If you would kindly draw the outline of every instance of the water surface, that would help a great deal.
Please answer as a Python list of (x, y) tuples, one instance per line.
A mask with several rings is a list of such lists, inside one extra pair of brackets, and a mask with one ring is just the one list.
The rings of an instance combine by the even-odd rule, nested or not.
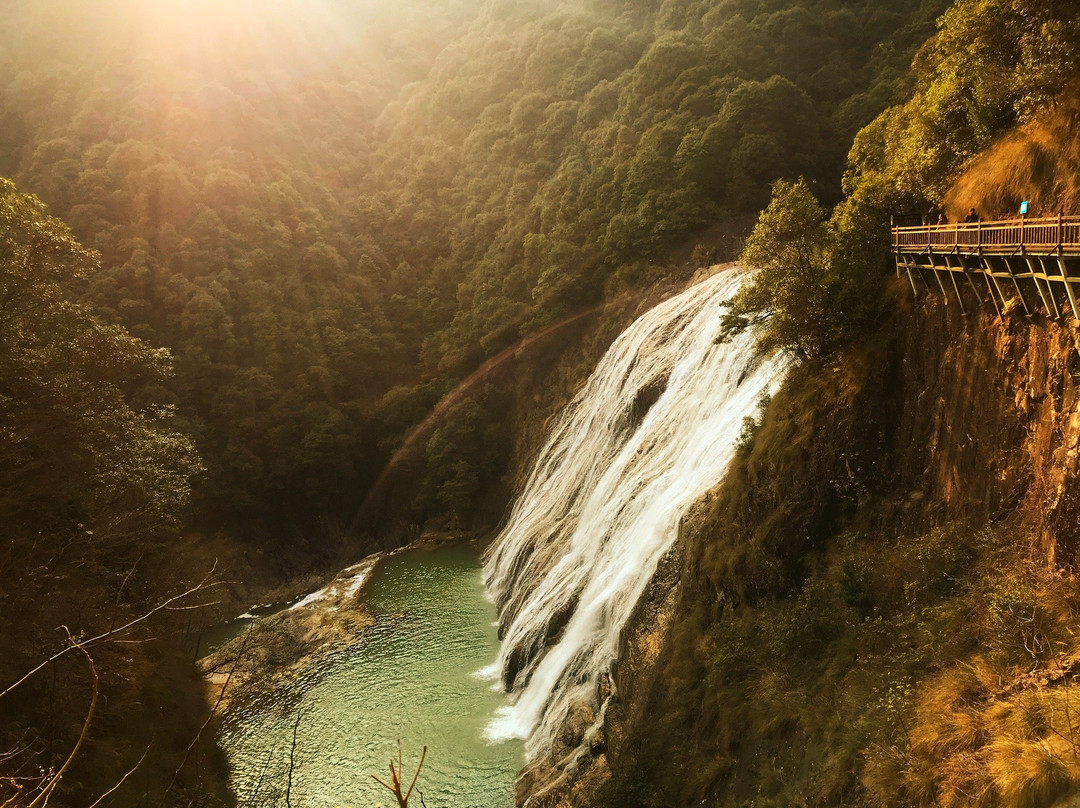
[(348, 806), (356, 808), (393, 803), (392, 797), (370, 778), (374, 772), (386, 779), (388, 762), (400, 737), (410, 778), (422, 746), (428, 745), (428, 756), (418, 783), (428, 808), (511, 808), (513, 780), (522, 763), (522, 745), (515, 741), (491, 744), (482, 737), (485, 726), (506, 702), (504, 695), (476, 673), (496, 660), (498, 649), (494, 606), (485, 598), (477, 554), (468, 548), (445, 548), (432, 551), (411, 551), (386, 559), (378, 568), (368, 589), (367, 601), (377, 620), (357, 647), (340, 654), (290, 687), (278, 689), (262, 704), (229, 718), (222, 735), (233, 772), (233, 785), (242, 806), (258, 788), (254, 806), (284, 805), (294, 724), (296, 733), (290, 800), (293, 808)]

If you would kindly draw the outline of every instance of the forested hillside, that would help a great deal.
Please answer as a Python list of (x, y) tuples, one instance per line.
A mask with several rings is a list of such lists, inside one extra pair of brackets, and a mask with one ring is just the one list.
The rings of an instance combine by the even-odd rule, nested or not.
[[(73, 291), (106, 318), (175, 353), (177, 375), (165, 387), (208, 470), (197, 490), (198, 511), (212, 523), (229, 518), (237, 531), (310, 530), (315, 520), (348, 525), (387, 452), (452, 382), (524, 331), (598, 300), (606, 284), (639, 285), (676, 249), (702, 244), (697, 257), (725, 255), (776, 177), (806, 175), (825, 200), (837, 199), (844, 154), (856, 129), (898, 96), (910, 51), (928, 34), (941, 2), (834, 2), (496, 3), (314, 3), (206, 3), (190, 10), (119, 0), (93, 5), (53, 0), (13, 8), (0, 23), (0, 170), (46, 201), (86, 245), (102, 252), (102, 269)], [(478, 496), (501, 472), (458, 439), (456, 461), (431, 464), (412, 519), (437, 514), (468, 525)], [(479, 417), (500, 415), (500, 403), (480, 401)], [(466, 411), (455, 434), (471, 435)], [(507, 437), (493, 443), (505, 464)]]
[[(78, 245), (64, 224), (48, 216), (39, 200), (18, 193), (8, 180), (0, 180), (0, 493), (0, 644), (0, 799), (7, 805), (29, 804), (34, 796), (47, 800), (53, 776), (73, 749), (81, 748), (83, 757), (64, 782), (68, 804), (91, 804), (147, 752), (139, 784), (144, 794), (162, 796), (183, 749), (194, 738), (205, 712), (200, 686), (185, 664), (176, 621), (167, 613), (103, 642), (93, 640), (150, 611), (181, 588), (200, 562), (169, 553), (186, 518), (192, 478), (201, 470), (191, 439), (177, 430), (175, 409), (165, 401), (162, 386), (171, 376), (170, 356), (97, 317), (87, 305), (74, 302), (63, 290), (98, 271), (96, 256)], [(191, 793), (198, 775), (190, 768), (174, 784), (178, 793)], [(209, 773), (204, 786), (209, 795), (219, 790), (219, 782)], [(154, 724), (168, 710), (174, 719)]]
[(168, 4), (46, 2), (25, 5), (3, 21), (3, 152), (0, 165), (68, 222), (86, 245), (102, 252), (102, 267), (76, 292), (106, 317), (176, 354), (178, 376), (168, 389), (209, 468), (199, 499), (213, 514), (303, 524), (321, 513), (338, 518), (379, 461), (370, 436), (372, 411), (380, 389), (409, 378), (410, 354), (389, 322), (389, 266), (370, 230), (374, 225), (356, 188), (370, 173), (372, 120), (406, 81), (421, 76), (450, 33), (459, 5), (418, 3), (396, 13), (305, 5), (302, 19), (290, 4), (204, 4), (174, 8)]

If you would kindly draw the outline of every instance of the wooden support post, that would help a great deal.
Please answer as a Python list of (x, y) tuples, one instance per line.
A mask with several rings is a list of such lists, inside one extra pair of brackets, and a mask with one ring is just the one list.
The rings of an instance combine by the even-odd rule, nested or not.
[(920, 278), (926, 287), (928, 293), (932, 294), (933, 290), (925, 276), (922, 266), (913, 258), (908, 258), (909, 264), (911, 266), (917, 271)]
[(896, 259), (897, 269), (897, 274), (899, 277), (899, 273), (901, 261), (903, 261), (904, 268), (912, 287), (914, 296), (917, 300), (919, 296), (914, 279), (914, 277), (908, 264), (907, 257), (900, 253), (897, 253)]
[[(890, 231), (893, 248), (896, 255), (899, 256), (899, 252), (898, 233), (895, 227), (894, 218), (892, 214), (890, 214)], [(900, 278), (900, 263), (897, 259), (896, 266), (896, 277)]]
[(943, 256), (943, 257), (948, 268), (948, 274), (953, 287), (956, 294), (961, 311), (965, 315), (967, 315), (967, 311), (962, 298), (958, 284), (956, 283), (955, 276), (950, 259), (947, 255)]
[(1066, 290), (1074, 318), (1080, 319), (1080, 311), (1078, 311), (1077, 303), (1075, 295), (1068, 277), (1068, 272), (1064, 256), (1059, 251), (1058, 262), (1062, 277), (1063, 282)]
[(1035, 287), (1039, 290), (1039, 295), (1042, 299), (1042, 306), (1047, 312), (1047, 317), (1053, 317), (1054, 313), (1050, 307), (1050, 302), (1047, 298), (1047, 294), (1042, 291), (1042, 286), (1035, 274), (1035, 262), (1025, 255), (1023, 260), (1027, 261), (1027, 269), (1031, 274), (1031, 281), (1035, 283)]
[(931, 266), (936, 280), (944, 297), (946, 306), (949, 302), (947, 293), (944, 285), (940, 277), (940, 271), (937, 266), (935, 256), (931, 253), (929, 256), (930, 266)]
[[(1007, 303), (1007, 298), (1004, 294), (998, 281), (993, 272), (993, 267), (987, 256), (980, 256), (984, 272), (996, 290), (1004, 308)], [(1001, 315), (1003, 308), (997, 312)]]
[(994, 293), (994, 286), (990, 284), (990, 278), (982, 268), (982, 259), (980, 259), (980, 269), (976, 270), (970, 268), (966, 259), (961, 258), (964, 268), (968, 269), (972, 272), (977, 272), (982, 275), (983, 279), (986, 283), (986, 291), (990, 298), (991, 304), (994, 304), (994, 309), (998, 314), (999, 318), (1001, 314), (1001, 308), (998, 304), (998, 297)]
[[(945, 291), (945, 284), (942, 283), (941, 270), (937, 269), (937, 256), (934, 255), (934, 249), (932, 246), (927, 249), (927, 260), (930, 261), (930, 271), (934, 273), (934, 280), (937, 281), (937, 288), (941, 288), (942, 295), (945, 299), (945, 305), (948, 306), (948, 292)], [(928, 225), (927, 230), (927, 243), (930, 244), (930, 228)]]
[[(958, 262), (963, 274), (975, 296), (975, 299), (982, 304), (982, 297), (971, 276), (971, 271), (962, 253), (957, 253)], [(992, 299), (992, 291), (991, 296)], [(996, 309), (996, 301), (995, 306)]]
[(933, 289), (925, 275), (925, 268), (913, 257), (909, 257), (910, 265), (917, 273), (926, 288), (927, 293), (928, 295), (933, 293)]
[[(1043, 260), (1039, 257), (1039, 268), (1042, 273), (1042, 282), (1047, 285), (1047, 294), (1050, 298), (1050, 312), (1056, 321), (1062, 318), (1062, 310), (1057, 308), (1057, 298), (1054, 294), (1054, 285), (1048, 279), (1047, 266)], [(1035, 276), (1035, 261), (1028, 257), (1027, 264), (1031, 269), (1031, 274)]]
[(1002, 258), (1005, 267), (1016, 290), (1026, 314), (1030, 316), (1032, 312), (1026, 301), (1017, 279), (1011, 267), (1010, 258), (1006, 256)]

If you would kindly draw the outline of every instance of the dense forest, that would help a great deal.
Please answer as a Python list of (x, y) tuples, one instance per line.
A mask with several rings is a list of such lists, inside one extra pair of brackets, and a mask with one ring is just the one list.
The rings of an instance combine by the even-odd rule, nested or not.
[[(61, 648), (63, 658), (21, 686), (18, 708), (0, 721), (0, 795), (46, 782), (79, 737), (90, 692), (104, 695), (88, 744), (64, 781), (67, 804), (89, 803), (153, 750), (116, 804), (227, 801), (214, 752), (187, 746), (206, 717), (198, 685), (180, 650), (189, 639), (184, 613), (160, 614), (85, 659), (57, 625), (79, 639), (105, 634), (200, 580), (218, 554), (213, 538), (189, 556), (175, 551), (216, 532), (282, 563), (334, 542), (356, 557), (383, 541), (357, 520), (362, 501), (389, 457), (446, 392), (484, 361), (537, 329), (694, 264), (737, 257), (762, 207), (779, 217), (796, 202), (815, 256), (810, 316), (766, 288), (742, 300), (738, 328), (769, 307), (768, 347), (791, 349), (813, 361), (836, 354), (880, 320), (859, 290), (881, 283), (882, 217), (942, 203), (956, 172), (1005, 130), (1062, 101), (1060, 92), (1077, 72), (1076, 22), (1067, 1), (960, 0), (934, 29), (946, 0), (768, 0), (349, 2), (338, 0), (167, 4), (128, 0), (41, 0), (8, 8), (0, 22), (0, 177), (0, 255), (0, 450), (3, 454), (0, 644), (15, 649), (0, 662), (2, 688)], [(483, 529), (498, 515), (480, 504), (506, 477), (515, 440), (512, 395), (490, 386), (452, 408), (430, 438), (399, 517), (407, 524)], [(751, 236), (756, 264), (783, 257), (777, 243)]]
[[(299, 15), (291, 2), (202, 4), (197, 13), (120, 0), (91, 7), (70, 1), (28, 4), (4, 16), (0, 65), (0, 171), (45, 201), (102, 260), (102, 268), (71, 292), (106, 319), (174, 355), (176, 374), (162, 388), (208, 469), (195, 488), (199, 515), (240, 532), (310, 531), (317, 522), (348, 525), (388, 450), (455, 380), (524, 332), (597, 301), (607, 284), (637, 285), (676, 248), (701, 244), (701, 256), (731, 256), (733, 240), (766, 200), (776, 178), (805, 176), (825, 200), (838, 200), (847, 146), (861, 125), (899, 96), (911, 50), (926, 37), (942, 3), (602, 3), (422, 3), (357, 5), (327, 0)], [(492, 475), (461, 440), (455, 463), (434, 463), (417, 498), (416, 521), (435, 515), (469, 525), (475, 500)], [(469, 434), (468, 413), (459, 413), (457, 433)]]
[[(48, 215), (40, 201), (16, 191), (10, 180), (0, 180), (0, 394), (3, 542), (0, 546), (0, 635), (3, 639), (0, 741), (0, 798), (20, 806), (20, 795), (47, 798), (69, 752), (80, 747), (97, 766), (76, 768), (64, 783), (71, 804), (89, 804), (115, 782), (145, 747), (153, 773), (175, 766), (185, 736), (194, 737), (204, 708), (191, 676), (169, 676), (169, 669), (185, 670), (176, 621), (161, 614), (135, 632), (123, 631), (110, 643), (100, 638), (154, 609), (199, 561), (167, 560), (187, 512), (193, 478), (202, 470), (192, 440), (176, 428), (176, 409), (166, 401), (162, 386), (172, 376), (169, 352), (146, 344), (72, 299), (64, 288), (87, 280), (100, 268), (95, 255), (78, 245), (67, 226)], [(151, 717), (174, 709), (176, 720), (155, 746)], [(95, 733), (79, 742), (94, 721)], [(186, 778), (180, 793), (192, 787)]]

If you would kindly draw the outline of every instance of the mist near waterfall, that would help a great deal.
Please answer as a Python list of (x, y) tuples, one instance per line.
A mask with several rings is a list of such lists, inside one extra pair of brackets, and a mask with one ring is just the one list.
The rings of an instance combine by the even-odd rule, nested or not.
[[(784, 359), (761, 357), (749, 332), (717, 345), (723, 304), (735, 294), (747, 273), (736, 268), (715, 275), (644, 313), (614, 342), (581, 392), (557, 419), (506, 524), (487, 553), (484, 579), (499, 608), (503, 638), (498, 665), (513, 701), (486, 730), (490, 738), (525, 738), (528, 757), (544, 750), (574, 705), (595, 701), (599, 682), (617, 656), (619, 636), (662, 559), (677, 537), (679, 521), (693, 503), (721, 480), (734, 454), (745, 417), (753, 415), (762, 396), (777, 386), (783, 374)], [(599, 706), (595, 729), (603, 719), (603, 704)]]

